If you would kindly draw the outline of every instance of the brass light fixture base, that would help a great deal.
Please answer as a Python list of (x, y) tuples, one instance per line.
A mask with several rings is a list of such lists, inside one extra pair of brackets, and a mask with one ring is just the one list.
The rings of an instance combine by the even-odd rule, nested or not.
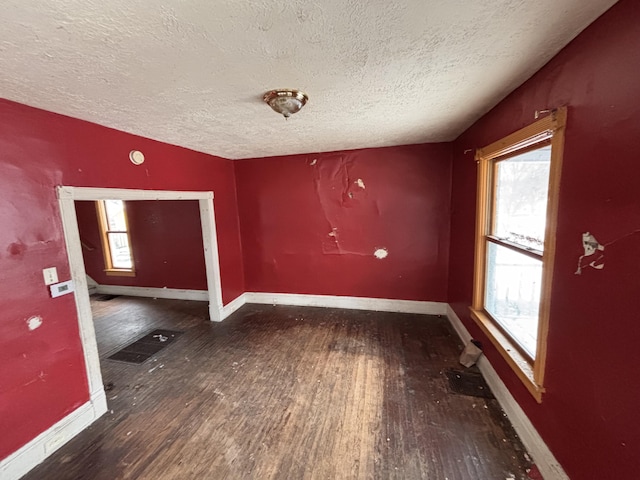
[(264, 94), (263, 99), (273, 110), (287, 118), (296, 113), (308, 102), (308, 96), (304, 93), (298, 90), (288, 89), (279, 89), (277, 90), (272, 90)]

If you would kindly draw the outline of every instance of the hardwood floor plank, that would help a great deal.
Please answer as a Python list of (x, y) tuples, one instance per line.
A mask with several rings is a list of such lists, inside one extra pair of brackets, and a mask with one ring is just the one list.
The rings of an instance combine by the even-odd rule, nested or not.
[[(220, 324), (208, 322), (206, 303), (119, 297), (105, 302), (92, 302), (104, 381), (114, 386), (107, 394), (109, 412), (26, 476), (25, 480), (112, 479), (429, 479), (447, 480), (526, 478), (526, 453), (494, 400), (450, 394), (445, 369), (458, 367), (459, 345), (446, 317), (316, 308), (247, 305)], [(185, 331), (174, 343), (140, 366), (106, 360), (107, 355), (156, 328)]]

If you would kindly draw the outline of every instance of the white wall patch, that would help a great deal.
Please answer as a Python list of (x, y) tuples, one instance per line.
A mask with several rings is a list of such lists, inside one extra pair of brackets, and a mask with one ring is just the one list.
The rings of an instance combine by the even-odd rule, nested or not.
[(378, 259), (383, 259), (387, 257), (388, 255), (388, 250), (385, 248), (377, 248), (374, 252), (374, 256)]
[(366, 188), (364, 183), (362, 179), (359, 178), (354, 182), (359, 188), (364, 189)]
[(43, 322), (41, 317), (39, 316), (33, 316), (29, 318), (28, 318), (26, 322), (29, 330), (32, 331), (38, 328), (42, 325)]

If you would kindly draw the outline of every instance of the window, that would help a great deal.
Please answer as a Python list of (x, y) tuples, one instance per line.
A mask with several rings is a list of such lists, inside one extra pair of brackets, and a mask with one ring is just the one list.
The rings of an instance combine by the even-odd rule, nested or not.
[(475, 274), (472, 316), (539, 402), (544, 391), (543, 382), (555, 243), (555, 230), (566, 108), (561, 108), (544, 118), (476, 152), (479, 167), (478, 180)]
[(135, 276), (133, 258), (130, 245), (130, 240), (125, 205), (122, 200), (101, 200), (96, 202), (98, 217), (102, 240), (103, 250), (105, 262), (105, 271), (108, 275)]

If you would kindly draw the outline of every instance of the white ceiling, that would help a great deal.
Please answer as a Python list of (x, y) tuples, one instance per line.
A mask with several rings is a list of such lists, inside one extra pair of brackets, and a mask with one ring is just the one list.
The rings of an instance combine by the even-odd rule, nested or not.
[[(3, 0), (0, 18), (0, 97), (231, 159), (452, 140), (531, 75), (612, 4), (616, 0), (408, 0), (400, 3), (386, 0), (55, 0)], [(262, 93), (273, 88), (299, 88), (311, 97), (307, 105), (286, 122), (261, 101)]]

